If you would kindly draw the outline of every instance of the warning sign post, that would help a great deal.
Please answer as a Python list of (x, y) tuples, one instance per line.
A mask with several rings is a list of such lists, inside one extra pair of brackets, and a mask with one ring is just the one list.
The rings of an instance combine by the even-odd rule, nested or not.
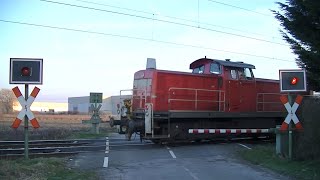
[[(282, 95), (280, 98), (281, 101), (284, 105), (288, 113), (285, 119), (280, 128), (280, 131), (285, 132), (283, 131), (288, 131), (288, 153), (289, 159), (292, 159), (293, 145), (293, 137), (292, 139), (293, 130), (303, 130), (302, 124), (301, 123), (298, 118), (296, 114), (295, 114), (298, 108), (302, 101), (303, 97), (304, 96), (298, 95), (297, 95), (296, 99), (293, 103), (293, 98), (291, 94), (287, 94), (289, 95), (287, 96)], [(293, 122), (295, 124), (295, 128), (293, 128)]]
[[(288, 96), (283, 95), (279, 98), (285, 107), (288, 113), (288, 114), (285, 119), (280, 128), (280, 131), (288, 131), (288, 153), (289, 159), (292, 159), (292, 143), (293, 145), (292, 138), (293, 130), (303, 130), (303, 127), (296, 114), (296, 112), (303, 99), (303, 96), (299, 95), (298, 94), (296, 98), (294, 103), (293, 98), (291, 93), (301, 92), (305, 92), (307, 91), (306, 82), (306, 73), (304, 69), (298, 69), (294, 70), (279, 70), (280, 84), (280, 92), (283, 93), (288, 93)], [(295, 125), (295, 129), (292, 128), (292, 120)]]
[(10, 73), (9, 84), (25, 84), (25, 95), (24, 98), (18, 87), (12, 89), (20, 104), (22, 108), (12, 124), (12, 128), (18, 128), (24, 118), (24, 155), (25, 159), (29, 159), (29, 152), (28, 146), (29, 137), (28, 139), (29, 134), (28, 127), (30, 122), (34, 128), (40, 128), (39, 124), (34, 115), (30, 109), (31, 104), (33, 103), (40, 90), (37, 86), (36, 88), (35, 86), (29, 98), (29, 84), (42, 84), (43, 76), (43, 59), (23, 58), (10, 58)]
[(91, 105), (91, 109), (93, 113), (91, 118), (90, 121), (92, 124), (92, 133), (99, 134), (99, 123), (101, 122), (101, 118), (100, 118), (99, 114), (100, 108), (103, 106), (100, 104), (99, 105), (98, 107), (97, 104), (100, 103), (102, 103), (102, 93), (95, 93), (91, 92), (90, 95), (90, 103), (92, 103)]

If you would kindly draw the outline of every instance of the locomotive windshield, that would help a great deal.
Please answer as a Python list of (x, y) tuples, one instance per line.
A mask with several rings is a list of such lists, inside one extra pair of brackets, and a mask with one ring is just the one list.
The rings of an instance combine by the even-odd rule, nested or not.
[(238, 70), (240, 79), (244, 79), (251, 80), (253, 79), (253, 74), (251, 69), (249, 68), (242, 68)]
[(250, 79), (249, 80), (253, 79), (253, 74), (251, 69), (249, 68), (244, 68), (244, 72), (246, 79)]

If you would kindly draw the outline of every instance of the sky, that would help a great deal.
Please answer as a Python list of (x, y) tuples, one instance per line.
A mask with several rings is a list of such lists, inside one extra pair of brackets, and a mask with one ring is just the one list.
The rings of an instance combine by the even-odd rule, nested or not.
[[(9, 84), (9, 66), (10, 58), (43, 58), (43, 85), (37, 85), (41, 90), (36, 101), (67, 102), (69, 97), (87, 96), (92, 92), (102, 92), (105, 97), (116, 95), (123, 89), (131, 89), (133, 85), (133, 76), (135, 72), (146, 68), (147, 58), (156, 58), (157, 69), (190, 72), (189, 65), (195, 60), (205, 57), (215, 59), (231, 59), (231, 61), (240, 61), (255, 65), (254, 77), (273, 79), (279, 79), (279, 69), (296, 69), (295, 56), (288, 45), (283, 39), (279, 31), (281, 27), (270, 10), (280, 10), (274, 0), (226, 0), (222, 1), (212, 0), (79, 0), (0, 0), (0, 88), (11, 89), (17, 85)], [(23, 91), (24, 85), (19, 85), (20, 90)], [(35, 86), (31, 85), (31, 89)]]

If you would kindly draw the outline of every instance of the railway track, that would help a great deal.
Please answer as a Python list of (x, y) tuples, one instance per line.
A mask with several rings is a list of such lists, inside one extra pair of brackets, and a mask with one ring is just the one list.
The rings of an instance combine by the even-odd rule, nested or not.
[[(80, 153), (89, 152), (105, 151), (106, 148), (105, 139), (74, 139), (70, 140), (41, 140), (29, 141), (29, 158), (40, 157), (51, 157), (68, 156)], [(174, 146), (193, 145), (213, 144), (226, 143), (242, 143), (253, 144), (270, 143), (274, 142), (274, 139), (266, 138), (253, 139), (251, 138), (239, 138), (227, 139), (224, 138), (220, 139), (211, 140), (193, 141), (181, 141), (173, 143), (167, 142), (159, 143), (163, 145), (169, 144)], [(22, 157), (24, 156), (24, 141), (0, 141), (0, 159), (11, 159)], [(155, 143), (147, 141), (142, 142), (138, 141), (121, 141), (119, 142), (115, 141), (108, 146), (111, 148), (116, 148), (132, 146), (145, 145), (151, 145)]]
[[(43, 140), (29, 141), (29, 157), (39, 157), (62, 156), (67, 156), (85, 152), (100, 151), (105, 150), (105, 144), (98, 142), (105, 142), (105, 140), (98, 140), (82, 139), (80, 140), (76, 139), (71, 140)], [(24, 141), (0, 141), (0, 159), (14, 158), (23, 157), (24, 155)]]

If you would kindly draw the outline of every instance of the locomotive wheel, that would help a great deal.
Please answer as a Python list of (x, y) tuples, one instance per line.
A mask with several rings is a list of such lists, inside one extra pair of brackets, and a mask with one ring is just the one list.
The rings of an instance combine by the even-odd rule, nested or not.
[(110, 127), (114, 127), (114, 119), (112, 118), (110, 118), (109, 123)]

